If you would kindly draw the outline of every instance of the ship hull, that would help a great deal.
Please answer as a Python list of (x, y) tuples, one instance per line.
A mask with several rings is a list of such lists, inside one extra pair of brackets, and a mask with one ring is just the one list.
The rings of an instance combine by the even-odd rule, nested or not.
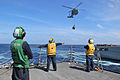
[[(96, 46), (96, 48), (100, 50), (101, 51), (99, 51), (102, 58), (104, 58), (116, 60), (120, 60), (120, 47), (115, 46), (117, 47), (113, 46), (115, 47), (109, 46)], [(95, 55), (97, 52), (96, 50)]]

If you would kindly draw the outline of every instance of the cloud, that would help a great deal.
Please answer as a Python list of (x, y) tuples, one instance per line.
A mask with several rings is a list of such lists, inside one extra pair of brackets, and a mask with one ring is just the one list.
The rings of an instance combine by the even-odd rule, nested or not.
[(110, 0), (113, 2), (120, 3), (120, 0)]
[(34, 17), (21, 15), (13, 14), (7, 14), (9, 15), (18, 17), (31, 20), (37, 22), (48, 24), (49, 24), (47, 21), (40, 19)]
[(120, 0), (111, 0), (109, 1), (108, 2), (108, 8), (111, 9), (112, 9), (112, 11), (116, 13), (116, 11), (119, 12), (120, 6)]
[(115, 5), (111, 3), (108, 3), (108, 7), (113, 8), (115, 8)]
[(101, 24), (97, 24), (97, 27), (100, 29), (104, 29), (104, 28)]
[(95, 11), (91, 11), (89, 14), (91, 15), (88, 15), (84, 18), (86, 19), (94, 21), (116, 21), (120, 20), (120, 0), (102, 0), (104, 1), (100, 1), (103, 3), (94, 4), (99, 6), (100, 7), (93, 9)]
[(111, 34), (116, 38), (120, 39), (120, 32), (118, 31), (114, 31), (112, 32), (111, 30)]
[(19, 17), (32, 20), (37, 22), (46, 23), (48, 23), (46, 21), (39, 19), (28, 16), (17, 15), (17, 17)]
[(6, 35), (10, 33), (4, 32), (0, 32), (0, 35)]

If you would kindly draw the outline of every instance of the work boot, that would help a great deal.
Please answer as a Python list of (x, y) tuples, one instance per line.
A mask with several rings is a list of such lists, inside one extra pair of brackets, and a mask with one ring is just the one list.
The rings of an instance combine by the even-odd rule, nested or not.
[(46, 69), (43, 71), (50, 72), (48, 71), (50, 70)]
[(53, 69), (53, 71), (58, 71), (55, 69)]
[(85, 70), (87, 72), (91, 72), (89, 70)]
[(92, 71), (94, 71), (94, 69), (89, 69)]

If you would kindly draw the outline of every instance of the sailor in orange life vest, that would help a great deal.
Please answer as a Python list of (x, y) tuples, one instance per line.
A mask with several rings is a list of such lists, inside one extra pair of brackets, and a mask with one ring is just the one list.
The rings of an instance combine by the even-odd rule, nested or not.
[(93, 60), (95, 48), (93, 43), (94, 43), (93, 39), (91, 37), (88, 41), (89, 44), (83, 47), (86, 49), (86, 67), (87, 65), (86, 70), (88, 72), (90, 72), (91, 69), (93, 72), (94, 67), (94, 63)]
[(46, 70), (48, 73), (49, 69), (51, 60), (53, 65), (53, 70), (56, 71), (57, 70), (56, 61), (56, 46), (64, 44), (65, 43), (54, 43), (54, 39), (52, 38), (50, 38), (49, 43), (45, 45), (36, 46), (39, 48), (47, 47), (47, 68)]

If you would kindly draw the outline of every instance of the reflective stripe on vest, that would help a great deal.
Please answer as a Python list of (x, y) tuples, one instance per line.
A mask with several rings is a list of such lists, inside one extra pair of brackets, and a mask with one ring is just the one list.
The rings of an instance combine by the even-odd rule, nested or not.
[(56, 55), (56, 44), (54, 43), (49, 43), (48, 46), (47, 51), (47, 55)]
[(27, 57), (29, 56), (25, 55), (24, 55), (23, 51), (22, 46), (24, 42), (24, 41), (20, 39), (17, 39), (11, 42), (10, 50), (11, 48), (12, 58), (14, 62), (13, 67), (25, 68), (29, 68), (29, 61)]
[(93, 54), (95, 50), (94, 44), (88, 44), (89, 48), (90, 49), (86, 50), (86, 55), (95, 55)]

